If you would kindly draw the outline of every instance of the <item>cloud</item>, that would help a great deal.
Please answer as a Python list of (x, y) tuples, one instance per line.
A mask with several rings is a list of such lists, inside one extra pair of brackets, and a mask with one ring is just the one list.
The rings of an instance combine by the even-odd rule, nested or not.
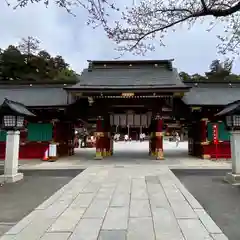
[[(73, 69), (79, 72), (87, 65), (87, 59), (112, 59), (120, 55), (114, 49), (114, 45), (106, 36), (101, 28), (93, 29), (86, 25), (88, 14), (82, 9), (74, 9), (77, 16), (73, 17), (64, 10), (52, 5), (47, 8), (41, 3), (35, 4), (31, 4), (27, 7), (22, 9), (13, 10), (6, 5), (5, 1), (0, 1), (0, 10), (1, 8), (0, 23), (1, 34), (0, 43), (1, 49), (11, 44), (17, 44), (22, 37), (32, 36), (38, 38), (41, 42), (41, 47), (54, 55), (58, 54), (63, 56)], [(217, 29), (210, 33), (206, 32), (207, 25), (198, 24), (194, 27), (190, 31), (181, 27), (177, 32), (168, 34), (165, 40), (166, 47), (157, 48), (156, 51), (147, 54), (143, 57), (137, 56), (133, 56), (129, 53), (122, 58), (127, 59), (162, 59), (175, 58), (174, 64), (178, 69), (192, 73), (198, 72), (202, 73), (207, 71), (209, 65), (212, 60), (219, 57), (216, 53), (216, 46), (218, 42), (216, 38), (216, 33), (222, 29)], [(240, 68), (235, 66), (234, 71), (240, 72)]]

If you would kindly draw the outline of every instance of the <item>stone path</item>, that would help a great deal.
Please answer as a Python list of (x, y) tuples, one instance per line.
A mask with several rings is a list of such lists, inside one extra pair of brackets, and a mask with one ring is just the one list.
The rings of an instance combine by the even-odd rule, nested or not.
[(73, 240), (226, 240), (227, 238), (195, 199), (172, 173), (167, 166), (159, 165), (128, 165), (119, 166), (91, 166), (75, 178), (38, 207), (10, 230), (0, 240)]

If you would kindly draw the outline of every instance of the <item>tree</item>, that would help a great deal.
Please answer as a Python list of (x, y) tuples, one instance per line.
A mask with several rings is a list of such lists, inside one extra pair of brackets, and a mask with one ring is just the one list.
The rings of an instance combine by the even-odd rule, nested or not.
[(188, 73), (184, 72), (180, 72), (179, 75), (182, 81), (187, 81), (191, 80), (191, 77)]
[[(161, 46), (164, 46), (163, 38), (170, 29), (175, 30), (175, 26), (186, 23), (191, 27), (195, 24), (197, 20), (201, 21), (205, 18), (213, 17), (208, 30), (213, 28), (218, 22), (223, 22), (225, 29), (222, 35), (218, 37), (220, 41), (218, 48), (219, 52), (225, 54), (228, 50), (237, 53), (240, 46), (240, 33), (239, 29), (240, 23), (239, 13), (240, 7), (240, 0), (174, 0), (142, 0), (139, 5), (122, 9), (122, 17), (120, 21), (115, 21), (114, 27), (108, 17), (111, 15), (111, 10), (116, 11), (121, 11), (111, 0), (57, 0), (56, 4), (60, 7), (64, 8), (71, 13), (71, 6), (76, 5), (86, 8), (89, 13), (88, 23), (95, 26), (102, 25), (109, 38), (113, 39), (119, 46), (118, 50), (129, 51), (133, 51), (138, 54), (143, 54), (148, 50), (154, 50), (155, 46), (147, 40), (157, 38)], [(28, 3), (43, 2), (49, 6), (49, 0), (15, 0), (17, 4), (13, 7), (25, 7)], [(112, 16), (118, 15), (113, 13)]]
[(62, 70), (67, 68), (68, 66), (68, 65), (62, 57), (62, 56), (57, 55), (57, 56), (52, 59), (53, 61), (54, 66), (56, 69), (61, 71)]
[(65, 61), (62, 56), (58, 56), (52, 57), (47, 51), (43, 50), (37, 52), (38, 46), (31, 43), (37, 43), (31, 38), (26, 44), (22, 44), (22, 53), (18, 47), (11, 45), (6, 49), (0, 50), (0, 80), (20, 80), (29, 81), (59, 81), (66, 81), (70, 80), (73, 81), (77, 81), (77, 75), (74, 71), (70, 69), (68, 64)]
[(196, 73), (191, 76), (191, 80), (196, 81), (196, 82), (199, 81), (205, 81), (206, 79), (206, 77), (201, 75), (197, 73)]
[(213, 81), (218, 82), (227, 81), (231, 82), (232, 81), (236, 81), (240, 80), (240, 76), (236, 74), (231, 73), (233, 62), (233, 61), (229, 59), (225, 59), (222, 63), (221, 61), (216, 59), (217, 60), (213, 60), (209, 66), (209, 70), (211, 71), (205, 73), (205, 75), (201, 75), (197, 73), (190, 75), (188, 73), (184, 72), (180, 72), (179, 75), (183, 82), (191, 81), (198, 82), (209, 81), (207, 82)]
[(39, 50), (38, 56), (43, 59), (47, 61), (51, 59), (51, 55), (46, 51), (45, 50), (41, 50), (40, 52)]
[(27, 55), (28, 56), (34, 55), (35, 54), (39, 51), (39, 47), (40, 41), (37, 39), (33, 37), (29, 36), (28, 36), (26, 40), (26, 38), (22, 38), (21, 42), (19, 43), (18, 48), (21, 52), (22, 53)]
[(11, 45), (1, 53), (1, 58), (0, 73), (2, 78), (5, 80), (11, 80), (20, 78), (18, 73), (23, 70), (26, 64), (25, 64), (23, 56), (22, 56), (20, 51), (15, 46)]
[(219, 81), (224, 80), (231, 74), (232, 66), (232, 61), (228, 59), (224, 60), (226, 61), (220, 62), (220, 60), (213, 60), (211, 64), (210, 65), (210, 72), (207, 72), (205, 73), (208, 78), (208, 79), (215, 80)]
[(147, 41), (143, 41), (155, 38), (160, 39), (160, 45), (164, 47), (163, 39), (169, 29), (176, 30), (175, 27), (180, 24), (186, 23), (191, 27), (195, 24), (197, 20), (202, 20), (207, 17), (212, 16), (212, 21), (210, 24), (210, 30), (219, 20), (225, 25), (225, 35), (219, 37), (222, 43), (219, 47), (219, 51), (224, 54), (228, 51), (232, 51), (239, 47), (240, 37), (238, 29), (240, 21), (238, 18), (240, 7), (240, 0), (185, 0), (181, 1), (173, 0), (156, 0), (154, 1), (144, 1), (140, 3), (140, 5), (126, 10), (123, 14), (123, 21), (117, 22), (115, 27), (108, 29), (109, 35), (112, 39), (121, 45), (122, 49), (130, 51), (134, 50), (138, 53), (145, 53), (146, 50), (153, 50), (154, 46)]
[(220, 60), (213, 60), (212, 63), (211, 62), (209, 69), (210, 67), (210, 72), (213, 73), (217, 73), (222, 71), (223, 69), (222, 64), (221, 66)]
[(228, 72), (231, 73), (232, 68), (233, 64), (233, 60), (227, 59), (223, 62), (223, 69)]
[(232, 67), (233, 61), (228, 59), (227, 59), (222, 62), (219, 61), (221, 60), (213, 60), (211, 64), (210, 65), (210, 70), (212, 73), (216, 73), (225, 72), (223, 71), (230, 73), (232, 69)]
[(67, 68), (66, 69), (62, 69), (62, 70), (58, 72), (57, 79), (64, 80), (66, 80), (70, 78), (76, 77), (76, 73), (72, 70)]

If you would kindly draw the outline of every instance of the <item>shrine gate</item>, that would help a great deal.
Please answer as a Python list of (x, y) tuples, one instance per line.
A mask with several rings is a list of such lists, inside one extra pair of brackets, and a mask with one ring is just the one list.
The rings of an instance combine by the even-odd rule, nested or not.
[[(37, 116), (33, 119), (29, 118), (26, 122), (26, 128), (20, 132), (20, 146), (19, 159), (25, 159), (42, 158), (50, 143), (57, 143), (57, 153), (59, 157), (74, 154), (74, 128), (80, 121), (89, 124), (96, 124), (95, 133), (97, 138), (96, 157), (101, 159), (114, 153), (112, 138), (113, 134), (117, 132), (127, 133), (134, 139), (138, 138), (139, 133), (144, 132), (149, 136), (149, 154), (158, 159), (164, 159), (163, 135), (171, 134), (173, 130), (188, 129), (189, 154), (203, 158), (215, 158), (215, 147), (213, 137), (213, 126), (218, 125), (218, 158), (230, 158), (230, 147), (229, 134), (222, 121), (214, 116), (227, 104), (240, 99), (240, 81), (227, 82), (219, 81), (210, 82), (198, 81), (184, 81), (179, 77), (177, 69), (173, 67), (173, 60), (123, 60), (121, 61), (89, 61), (87, 68), (83, 70), (78, 82), (48, 81), (43, 80), (34, 82), (24, 81), (11, 81), (0, 82), (0, 104), (5, 98), (22, 103)], [(5, 148), (6, 132), (0, 130), (0, 158), (3, 159), (5, 154)]]

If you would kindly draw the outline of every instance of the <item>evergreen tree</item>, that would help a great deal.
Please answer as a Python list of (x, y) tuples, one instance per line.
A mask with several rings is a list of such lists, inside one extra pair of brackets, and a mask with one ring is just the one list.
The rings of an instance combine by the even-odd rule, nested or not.
[(77, 81), (77, 76), (75, 72), (69, 68), (69, 65), (65, 61), (62, 56), (58, 56), (52, 57), (47, 51), (43, 50), (39, 51), (39, 41), (31, 37), (29, 37), (26, 39), (23, 38), (21, 42), (17, 47), (12, 45), (9, 46), (5, 49), (0, 49), (0, 80), (39, 81)]

